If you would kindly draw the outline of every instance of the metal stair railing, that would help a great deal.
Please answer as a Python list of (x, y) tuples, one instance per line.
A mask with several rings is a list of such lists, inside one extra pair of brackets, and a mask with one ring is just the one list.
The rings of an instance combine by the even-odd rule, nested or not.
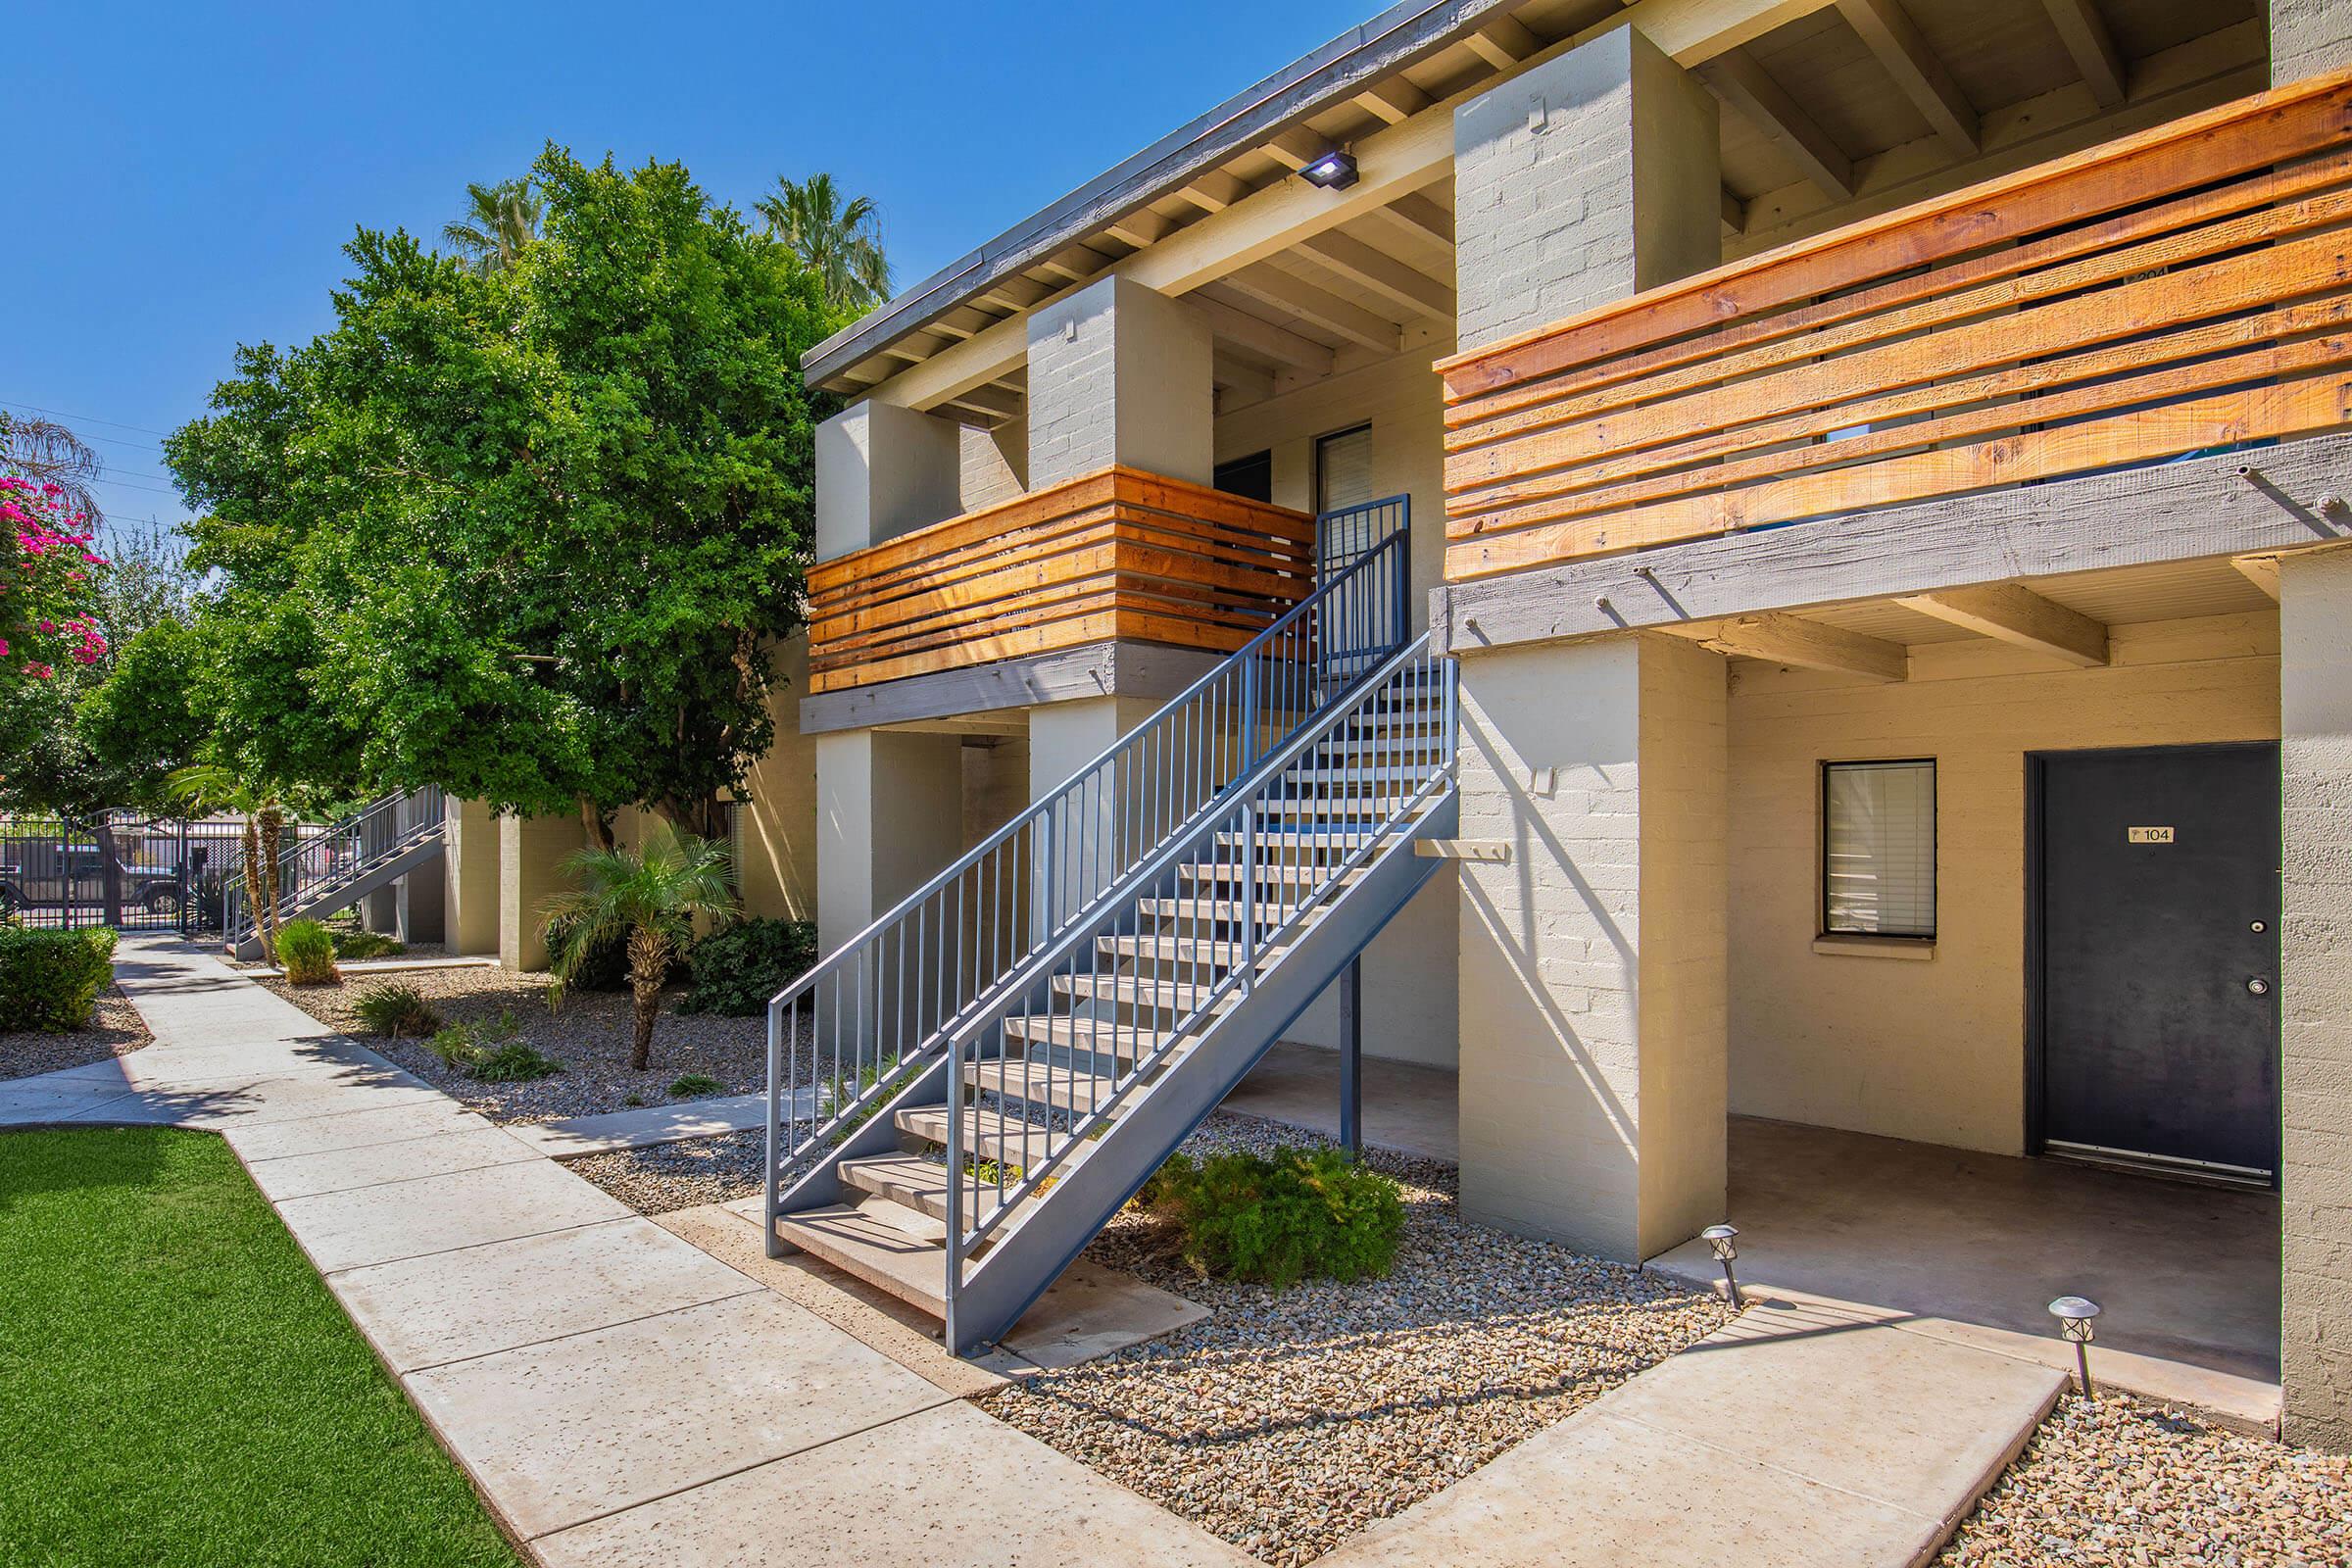
[[(311, 835), (298, 837), (278, 854), (277, 918), (281, 919), (369, 872), (391, 858), (439, 834), (444, 822), (444, 794), (437, 786), (385, 797)], [(234, 946), (254, 936), (256, 922), (244, 895), (244, 855), (237, 853), (224, 885), (226, 941)]]
[[(990, 1002), (955, 1025), (949, 1047), (946, 1213), (948, 1344), (959, 1344), (955, 1314), (967, 1259), (1026, 1201), (1047, 1189), (1071, 1156), (1143, 1094), (1171, 1056), (1201, 1035), (1225, 1006), (1247, 994), (1305, 923), (1345, 895), (1348, 879), (1389, 849), (1453, 784), (1457, 708), (1454, 666), (1422, 634), (1337, 704), (1272, 750), (1255, 779), (1171, 837), (1085, 920), (1071, 924)], [(1002, 1054), (1004, 1024), (1016, 1014), (1073, 1042), (1057, 1054), (1042, 1048), (1025, 1051), (1019, 1072), (1032, 1090), (1056, 1060), (1086, 1059), (1098, 1084), (1049, 1121), (998, 1119), (994, 1158), (967, 1163), (963, 1145), (967, 1108), (981, 1102), (964, 1070)], [(1156, 964), (1123, 992), (1121, 949), (1186, 929), (1221, 957)], [(1210, 912), (1166, 918), (1149, 906), (1167, 899), (1208, 901)], [(1303, 802), (1360, 808), (1300, 819), (1285, 815), (1285, 805)], [(1187, 879), (1186, 869), (1215, 862), (1234, 867), (1236, 880)], [(1343, 754), (1318, 757), (1324, 744), (1350, 727), (1362, 731)], [(1269, 815), (1286, 825), (1269, 832)]]
[[(1028, 958), (1087, 915), (1163, 843), (1261, 767), (1266, 755), (1334, 702), (1357, 676), (1322, 663), (1322, 650), (1345, 649), (1357, 662), (1366, 648), (1402, 646), (1409, 626), (1409, 501), (1399, 495), (1348, 511), (1378, 518), (1354, 560), (1325, 569), (1321, 585), (1047, 796), (1022, 811), (777, 994), (770, 1002), (765, 1208), (771, 1248), (785, 1175), (831, 1147), (941, 1054), (946, 1032), (997, 994)], [(804, 1065), (812, 1069), (818, 1092), (802, 1094)]]

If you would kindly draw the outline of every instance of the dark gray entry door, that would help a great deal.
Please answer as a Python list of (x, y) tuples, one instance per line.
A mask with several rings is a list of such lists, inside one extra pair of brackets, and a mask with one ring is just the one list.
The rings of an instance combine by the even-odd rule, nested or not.
[(2279, 762), (2275, 744), (2044, 754), (2035, 760), (2038, 781), (2040, 1135), (2048, 1152), (2132, 1156), (2233, 1179), (2268, 1180), (2278, 1165)]

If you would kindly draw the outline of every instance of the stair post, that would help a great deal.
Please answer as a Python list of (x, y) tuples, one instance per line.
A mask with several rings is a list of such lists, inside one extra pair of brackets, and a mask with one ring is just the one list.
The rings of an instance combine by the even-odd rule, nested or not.
[(1361, 954), (1349, 959), (1341, 975), (1339, 996), (1341, 1077), (1340, 1141), (1352, 1159), (1360, 1160), (1362, 1153), (1360, 1122), (1361, 1101)]

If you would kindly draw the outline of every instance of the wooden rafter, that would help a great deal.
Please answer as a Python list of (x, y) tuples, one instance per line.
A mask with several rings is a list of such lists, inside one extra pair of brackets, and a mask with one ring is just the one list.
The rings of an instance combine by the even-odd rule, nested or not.
[(1696, 74), (1720, 98), (1749, 121), (1808, 177), (1838, 200), (1850, 199), (1855, 189), (1852, 162), (1820, 125), (1744, 49), (1734, 49), (1697, 68)]
[(1250, 193), (1250, 185), (1229, 172), (1221, 169), (1202, 172), (1174, 192), (1177, 197), (1208, 214), (1216, 214), (1235, 204)]
[(1222, 279), (1230, 287), (1284, 310), (1319, 327), (1376, 351), (1392, 353), (1401, 349), (1401, 328), (1399, 323), (1286, 272), (1262, 265), (1245, 268)]
[(1782, 664), (1850, 674), (1889, 684), (1907, 679), (1908, 656), (1905, 646), (1783, 612), (1734, 615), (1712, 625), (1676, 630), (1717, 653)]
[(1353, 99), (1354, 103), (1387, 123), (1399, 123), (1429, 107), (1433, 101), (1429, 94), (1402, 76), (1393, 76), (1378, 82), (1358, 92)]
[(1108, 225), (1104, 231), (1111, 236), (1139, 249), (1155, 242), (1180, 226), (1176, 220), (1147, 207), (1126, 215)]
[(1339, 230), (1329, 230), (1301, 241), (1297, 250), (1362, 287), (1413, 313), (1438, 320), (1450, 321), (1456, 314), (1456, 290), (1363, 241)]
[(1332, 373), (1336, 357), (1334, 351), (1321, 343), (1261, 319), (1199, 291), (1189, 297), (1194, 308), (1206, 319), (1213, 336), (1254, 356), (1309, 375), (1320, 376)]
[(2044, 7), (2082, 76), (2103, 110), (2121, 106), (2127, 98), (2127, 72), (2109, 30), (2090, 0), (2043, 0)]
[(1329, 139), (1303, 126), (1297, 126), (1282, 132), (1265, 143), (1258, 149), (1295, 173), (1332, 150)]
[(1481, 59), (1497, 72), (1508, 70), (1538, 51), (1541, 45), (1529, 28), (1508, 16), (1497, 18), (1482, 25), (1463, 40)]
[(1978, 153), (1981, 143), (1980, 121), (1975, 110), (1898, 0), (1836, 0), (1839, 11), (1939, 136), (1965, 157)]
[(2109, 657), (2108, 629), (2104, 624), (2021, 586), (2000, 584), (1949, 589), (1928, 594), (1898, 597), (1895, 602), (1908, 610), (1984, 636), (2049, 656), (2082, 668), (2107, 664)]

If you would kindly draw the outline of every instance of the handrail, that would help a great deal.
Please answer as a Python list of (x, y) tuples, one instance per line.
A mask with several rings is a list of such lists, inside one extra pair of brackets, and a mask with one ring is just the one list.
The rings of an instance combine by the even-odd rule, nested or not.
[[(1269, 756), (1255, 782), (1164, 842), (1089, 920), (1073, 924), (949, 1035), (946, 1295), (950, 1345), (956, 1344), (955, 1312), (965, 1259), (1085, 1146), (1229, 1000), (1255, 987), (1259, 966), (1376, 856), (1394, 845), (1401, 828), (1453, 780), (1456, 709), (1452, 667), (1424, 633), (1312, 723), (1302, 725)], [(965, 1066), (998, 1052), (1003, 1026), (1017, 1012), (1033, 1024), (1088, 1020), (1089, 1059), (1109, 1062), (1114, 1076), (1086, 1075), (1106, 1084), (1051, 1123), (999, 1116), (999, 1152), (986, 1168), (964, 1158)], [(1185, 918), (1213, 929), (1238, 928), (1233, 961), (1120, 974), (1115, 957), (1106, 968), (1104, 942), (1158, 929), (1145, 902), (1168, 897), (1211, 900), (1211, 912)], [(1433, 695), (1440, 701), (1438, 744), (1394, 730), (1352, 752), (1352, 760), (1325, 766), (1314, 756), (1333, 736), (1382, 706)], [(1260, 817), (1285, 801), (1316, 797), (1363, 802), (1363, 815), (1316, 847), (1262, 835)], [(1239, 879), (1229, 896), (1214, 879), (1186, 890), (1184, 870), (1210, 860), (1220, 839), (1239, 851)], [(1098, 997), (1104, 984), (1129, 981), (1129, 993), (1105, 1004)], [(1002, 1145), (1007, 1127), (1021, 1127), (1018, 1155)], [(1311, 781), (1298, 776), (1309, 762), (1330, 777)], [(1034, 1088), (1037, 1057), (1023, 1057)]]
[[(274, 911), (279, 915), (300, 906), (321, 890), (361, 874), (438, 832), (443, 822), (443, 792), (435, 786), (422, 790), (387, 795), (306, 838), (298, 836), (278, 853), (278, 893)], [(243, 877), (245, 858), (240, 848), (224, 881), (224, 935), (230, 944), (241, 944), (256, 932), (255, 911), (244, 907)]]
[[(1262, 757), (1356, 683), (1383, 652), (1402, 645), (1409, 622), (1409, 501), (1398, 495), (1332, 515), (1375, 514), (1393, 520), (1353, 562), (1074, 773), (1059, 789), (1020, 812), (770, 999), (767, 1209), (772, 1225), (784, 1170), (859, 1123), (922, 1064), (937, 1058), (947, 1029), (1000, 991), (1032, 954), (1087, 914), (1162, 843), (1260, 767)], [(784, 1079), (799, 1087), (804, 1059), (830, 1090), (786, 1105)]]

